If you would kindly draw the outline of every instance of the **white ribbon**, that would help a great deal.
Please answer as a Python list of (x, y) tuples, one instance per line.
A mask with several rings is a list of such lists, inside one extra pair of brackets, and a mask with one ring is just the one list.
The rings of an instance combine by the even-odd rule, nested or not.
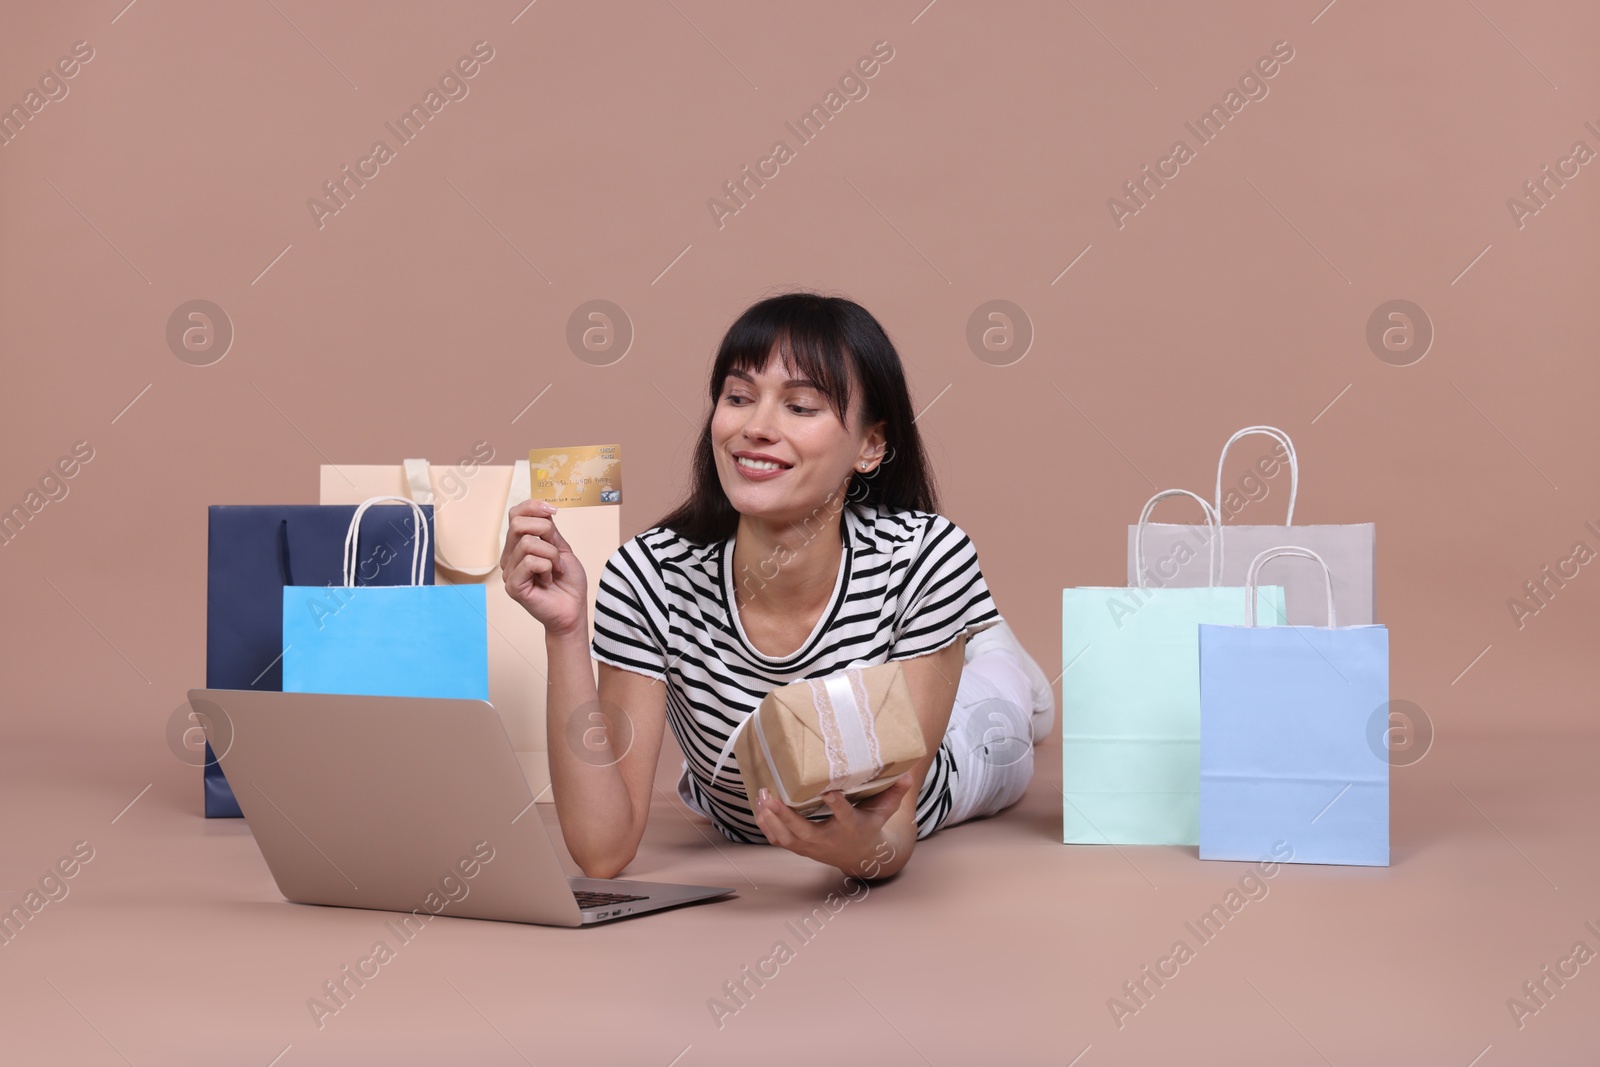
[(830, 777), (827, 789), (850, 790), (877, 776), (883, 768), (880, 748), (865, 686), (860, 668), (851, 668), (842, 674), (808, 682), (819, 713), (819, 720)]

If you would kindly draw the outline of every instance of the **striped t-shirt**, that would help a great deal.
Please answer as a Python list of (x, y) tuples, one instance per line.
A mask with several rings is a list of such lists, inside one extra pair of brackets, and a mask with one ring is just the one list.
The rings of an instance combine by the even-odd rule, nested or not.
[[(627, 541), (607, 560), (598, 588), (591, 653), (598, 660), (666, 681), (668, 721), (687, 760), (692, 799), (730, 840), (764, 845), (735, 755), (730, 757), (714, 787), (710, 779), (726, 739), (774, 687), (847, 670), (925, 655), (1002, 620), (981, 571), (975, 547), (963, 530), (938, 513), (851, 502), (843, 508), (842, 559), (832, 597), (809, 637), (791, 656), (770, 657), (754, 649), (736, 616), (732, 574), (733, 537), (709, 546), (688, 541), (667, 527), (651, 527)], [(946, 737), (926, 775), (915, 806), (919, 841), (937, 830), (951, 810), (952, 750)], [(743, 593), (758, 592), (760, 578), (746, 577)], [(826, 808), (807, 817), (830, 818)]]

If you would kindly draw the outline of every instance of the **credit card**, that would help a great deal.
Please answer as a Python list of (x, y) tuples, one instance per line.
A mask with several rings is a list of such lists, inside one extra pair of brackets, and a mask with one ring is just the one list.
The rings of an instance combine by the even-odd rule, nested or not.
[(620, 503), (622, 490), (620, 445), (610, 444), (554, 448), (530, 449), (531, 498), (552, 502), (558, 507), (588, 506)]

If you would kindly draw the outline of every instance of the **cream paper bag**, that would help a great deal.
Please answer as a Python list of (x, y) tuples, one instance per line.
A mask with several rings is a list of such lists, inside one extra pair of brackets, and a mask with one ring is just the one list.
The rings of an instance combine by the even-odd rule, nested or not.
[[(546, 732), (547, 659), (543, 626), (505, 592), (499, 564), (509, 523), (508, 510), (531, 497), (530, 464), (525, 458), (510, 466), (472, 465), (433, 467), (424, 459), (407, 459), (400, 465), (322, 465), (320, 473), (320, 503), (349, 505), (377, 495), (400, 495), (434, 507), (436, 584), (478, 584), (486, 586), (489, 664), (489, 699), (501, 716), (535, 798), (541, 803), (552, 803)], [(620, 504), (561, 507), (556, 524), (584, 567), (588, 580), (588, 615), (592, 631), (598, 585), (604, 565), (620, 544)]]

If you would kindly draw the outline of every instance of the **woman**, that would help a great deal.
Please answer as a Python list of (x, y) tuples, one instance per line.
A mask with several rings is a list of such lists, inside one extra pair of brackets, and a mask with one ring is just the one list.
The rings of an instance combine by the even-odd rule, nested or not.
[[(575, 862), (591, 877), (614, 877), (632, 861), (645, 828), (664, 729), (669, 722), (686, 757), (678, 795), (733, 841), (776, 844), (861, 877), (887, 877), (902, 868), (917, 841), (945, 825), (996, 813), (1020, 799), (1032, 772), (1032, 747), (1049, 733), (1055, 712), (1051, 686), (999, 616), (966, 533), (940, 514), (898, 355), (876, 319), (857, 304), (835, 297), (796, 292), (758, 302), (733, 323), (723, 340), (709, 379), (712, 410), (695, 449), (692, 491), (682, 505), (611, 555), (599, 582), (592, 642), (587, 614), (587, 577), (556, 526), (554, 508), (534, 500), (513, 507), (502, 564), (507, 591), (545, 626), (548, 655), (548, 730), (551, 777), (562, 833)], [(853, 805), (836, 790), (825, 794), (826, 806), (804, 816), (766, 795), (747, 797), (735, 760), (712, 776), (731, 731), (777, 686), (889, 661), (901, 661), (929, 754), (884, 791)], [(605, 722), (625, 752), (602, 763), (564, 742), (572, 716)], [(597, 688), (589, 657), (600, 660)]]

